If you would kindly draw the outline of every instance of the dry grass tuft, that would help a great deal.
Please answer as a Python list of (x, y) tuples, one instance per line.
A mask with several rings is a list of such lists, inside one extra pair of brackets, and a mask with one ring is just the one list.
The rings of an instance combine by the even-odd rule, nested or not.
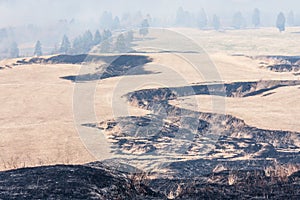
[(287, 181), (289, 176), (298, 171), (300, 171), (300, 164), (288, 164), (280, 165), (282, 164), (277, 164), (274, 166), (269, 166), (264, 169), (265, 173), (265, 175), (272, 178), (277, 179), (281, 181)]

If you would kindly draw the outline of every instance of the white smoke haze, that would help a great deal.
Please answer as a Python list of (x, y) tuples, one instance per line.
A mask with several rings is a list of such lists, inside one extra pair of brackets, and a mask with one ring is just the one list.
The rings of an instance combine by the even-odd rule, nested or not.
[[(212, 27), (212, 19), (215, 14), (219, 17), (223, 27), (232, 27), (232, 18), (235, 13), (241, 12), (243, 19), (243, 28), (251, 26), (252, 15), (255, 8), (260, 9), (261, 19), (260, 26), (275, 26), (276, 17), (279, 12), (283, 12), (287, 17), (291, 10), (294, 14), (294, 21), (293, 25), (300, 25), (300, 1), (296, 0), (289, 0), (285, 1), (279, 0), (186, 0), (112, 0), (40, 0), (0, 0), (0, 16), (1, 14), (0, 28), (6, 38), (0, 38), (0, 42), (2, 49), (10, 43), (14, 41), (19, 45), (20, 53), (25, 56), (29, 56), (36, 41), (41, 40), (45, 53), (49, 53), (53, 50), (54, 46), (59, 44), (63, 35), (67, 35), (71, 41), (76, 37), (89, 29), (93, 34), (96, 30), (113, 29), (113, 20), (120, 20), (120, 30), (129, 29), (132, 27), (138, 27), (143, 19), (147, 18), (151, 19), (150, 26), (162, 27), (183, 26), (199, 28), (197, 23), (197, 17), (203, 8), (208, 20), (207, 28)], [(180, 7), (186, 12), (189, 19), (179, 23), (176, 20), (177, 12)]]
[(236, 11), (247, 12), (252, 12), (253, 9), (257, 7), (262, 11), (272, 14), (277, 14), (279, 11), (288, 12), (292, 9), (296, 14), (300, 9), (300, 2), (296, 0), (288, 0), (284, 1), (280, 0), (190, 0), (186, 1), (182, 0), (114, 0), (107, 1), (101, 0), (66, 0), (62, 1), (58, 0), (0, 0), (0, 11), (2, 20), (0, 22), (0, 27), (24, 25), (25, 24), (37, 24), (41, 25), (46, 23), (54, 22), (60, 19), (68, 19), (66, 20), (76, 19), (82, 21), (92, 21), (97, 22), (103, 11), (109, 11), (116, 15), (120, 16), (124, 13), (133, 13), (140, 11), (143, 13), (148, 13), (155, 17), (160, 17), (175, 16), (177, 8), (181, 6), (186, 10), (192, 12), (196, 12), (203, 8), (209, 14), (227, 15)]

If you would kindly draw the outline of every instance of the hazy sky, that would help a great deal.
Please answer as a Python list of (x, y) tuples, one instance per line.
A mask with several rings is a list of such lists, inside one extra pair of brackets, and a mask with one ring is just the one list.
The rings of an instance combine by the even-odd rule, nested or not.
[(238, 11), (248, 12), (252, 12), (253, 8), (257, 7), (261, 9), (262, 11), (270, 13), (276, 13), (280, 11), (286, 12), (293, 10), (295, 13), (300, 12), (300, 0), (0, 0), (0, 14), (1, 16), (0, 27), (9, 26), (15, 26), (25, 24), (40, 24), (58, 20), (59, 19), (79, 19), (83, 21), (90, 20), (98, 20), (102, 12), (106, 10), (110, 11), (115, 15), (120, 15), (126, 12), (134, 12), (141, 10), (144, 14), (149, 13), (153, 16), (165, 17), (166, 16), (174, 16), (179, 6), (181, 6), (185, 9), (193, 12), (197, 12), (203, 7), (207, 13), (216, 13), (220, 15), (227, 14)]

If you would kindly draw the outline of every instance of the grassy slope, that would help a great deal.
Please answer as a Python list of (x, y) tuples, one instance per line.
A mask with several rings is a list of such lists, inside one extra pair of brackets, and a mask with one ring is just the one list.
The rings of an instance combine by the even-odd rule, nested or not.
[[(72, 65), (25, 65), (11, 69), (0, 70), (0, 106), (0, 132), (1, 136), (0, 147), (0, 157), (2, 165), (0, 169), (19, 167), (21, 165), (29, 166), (42, 164), (61, 163), (82, 163), (95, 160), (82, 145), (73, 123), (72, 102), (72, 93), (74, 84), (58, 77), (76, 74), (80, 66)], [(222, 80), (227, 82), (266, 79), (298, 79), (290, 73), (277, 73), (258, 68), (258, 63), (248, 58), (229, 56), (234, 53), (238, 53), (250, 55), (264, 54), (299, 55), (299, 49), (295, 41), (299, 41), (300, 34), (293, 34), (297, 29), (291, 29), (282, 34), (273, 29), (230, 31), (222, 33), (189, 29), (176, 29), (194, 40), (209, 53), (210, 58), (217, 67)], [(213, 79), (205, 79), (193, 71), (188, 63), (175, 54), (152, 54), (147, 54), (154, 58), (154, 62), (146, 65), (147, 70), (161, 73), (148, 75), (119, 77), (103, 80), (98, 85), (95, 97), (95, 109), (99, 119), (108, 119), (116, 116), (129, 114), (120, 112), (114, 113), (111, 109), (111, 99), (116, 98), (117, 104), (129, 109), (130, 115), (141, 115), (146, 112), (130, 106), (119, 97), (130, 91), (145, 88), (172, 86), (180, 86), (198, 82), (213, 81)], [(298, 112), (300, 106), (293, 106), (298, 99), (299, 90), (295, 87), (277, 89), (275, 94), (266, 97), (256, 96), (243, 99), (226, 99), (226, 111), (231, 114), (244, 119), (251, 125), (260, 127), (292, 130), (299, 131)], [(137, 49), (147, 46), (161, 45), (164, 37), (160, 40), (148, 40), (137, 42)], [(201, 103), (199, 107), (201, 111), (210, 111), (211, 107), (207, 97), (201, 97)], [(131, 80), (128, 85), (117, 85), (125, 80)], [(157, 37), (156, 33), (152, 32), (149, 37)], [(182, 49), (182, 44), (178, 43), (178, 50)], [(0, 65), (5, 65), (4, 60)], [(131, 78), (135, 78), (134, 83)], [(170, 75), (171, 70), (174, 74)]]

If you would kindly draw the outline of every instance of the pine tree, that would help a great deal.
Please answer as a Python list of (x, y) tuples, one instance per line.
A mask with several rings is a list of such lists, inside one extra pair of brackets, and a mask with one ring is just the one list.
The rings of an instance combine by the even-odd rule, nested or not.
[(132, 31), (128, 31), (125, 35), (125, 37), (126, 43), (130, 44), (133, 40), (134, 38), (134, 32)]
[(207, 25), (207, 23), (208, 19), (207, 21), (207, 16), (204, 9), (202, 8), (201, 12), (198, 14), (198, 25), (200, 29), (202, 29), (206, 27)]
[(8, 33), (7, 29), (5, 28), (0, 28), (0, 41), (7, 38), (9, 34)]
[(183, 8), (181, 7), (179, 7), (176, 14), (176, 24), (179, 25), (184, 25), (185, 23), (185, 12)]
[(214, 29), (218, 31), (220, 28), (220, 20), (218, 16), (216, 15), (214, 15), (213, 18), (213, 23), (212, 21)]
[(71, 45), (67, 36), (65, 35), (64, 34), (62, 41), (59, 51), (59, 53), (61, 53), (65, 54), (69, 53)]
[(83, 41), (81, 36), (76, 37), (73, 41), (72, 50), (73, 55), (74, 54), (83, 53), (83, 48), (84, 44), (83, 46)]
[(126, 52), (127, 49), (128, 51), (128, 47), (127, 47), (125, 39), (123, 34), (120, 34), (117, 39), (115, 45), (115, 51), (122, 52)]
[(149, 24), (147, 19), (144, 19), (141, 25), (141, 27), (139, 31), (139, 34), (143, 36), (144, 37), (149, 33), (148, 26), (149, 28)]
[(120, 21), (118, 17), (116, 16), (113, 21), (112, 28), (115, 29), (119, 29), (120, 27)]
[(259, 9), (255, 8), (253, 12), (252, 19), (252, 24), (256, 27), (258, 27), (260, 24), (260, 13)]
[(77, 37), (73, 40), (72, 51), (72, 53), (78, 54), (79, 53), (87, 53), (91, 50), (93, 46), (98, 44), (101, 43), (102, 39), (100, 32), (97, 30), (95, 33), (94, 38), (93, 36), (91, 32), (92, 31), (87, 30), (81, 35)]
[(107, 40), (111, 38), (112, 36), (112, 35), (111, 31), (107, 29), (108, 30), (104, 30), (102, 36), (103, 34), (103, 40)]
[(93, 45), (93, 37), (92, 33), (88, 30), (83, 34), (82, 38), (83, 42), (83, 52), (85, 53), (89, 52)]
[(94, 40), (93, 41), (94, 45), (97, 45), (101, 43), (102, 39), (101, 35), (99, 31), (100, 30), (97, 30), (94, 35)]
[(281, 12), (280, 12), (277, 17), (276, 26), (278, 28), (280, 32), (285, 31), (285, 20), (286, 22), (284, 14)]
[(40, 41), (38, 40), (35, 45), (34, 54), (34, 56), (41, 56), (42, 54), (42, 46)]
[(12, 42), (9, 49), (9, 55), (11, 58), (15, 58), (19, 57), (19, 50), (18, 46), (16, 42)]
[(233, 19), (233, 27), (236, 29), (241, 29), (244, 25), (244, 19), (241, 12), (238, 12), (234, 14)]

